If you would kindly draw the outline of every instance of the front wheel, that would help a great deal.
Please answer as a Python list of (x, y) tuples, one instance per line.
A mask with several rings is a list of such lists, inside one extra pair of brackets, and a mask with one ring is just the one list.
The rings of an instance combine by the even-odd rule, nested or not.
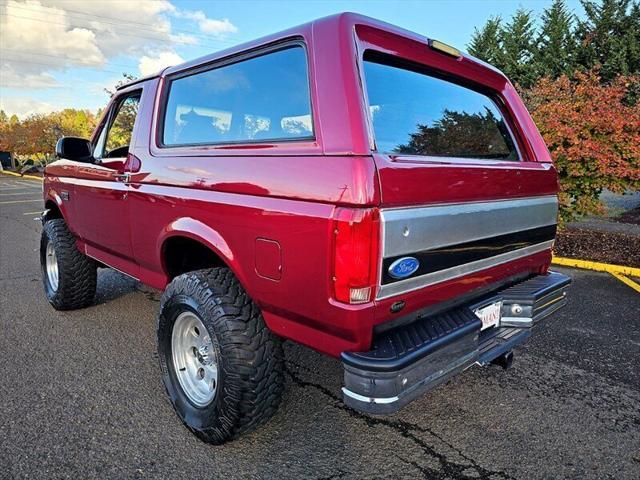
[(259, 310), (228, 268), (212, 268), (179, 275), (170, 283), (162, 297), (157, 326), (158, 351), (163, 382), (175, 411), (186, 426), (200, 438), (208, 443), (221, 444), (255, 428), (271, 417), (277, 410), (283, 390), (283, 355), (280, 341), (266, 326)]
[(40, 255), (43, 283), (46, 296), (50, 304), (58, 310), (68, 310), (86, 307), (92, 303), (96, 292), (97, 278), (97, 266), (95, 261), (80, 252), (76, 246), (76, 240), (63, 219), (54, 219), (45, 221), (41, 238)]

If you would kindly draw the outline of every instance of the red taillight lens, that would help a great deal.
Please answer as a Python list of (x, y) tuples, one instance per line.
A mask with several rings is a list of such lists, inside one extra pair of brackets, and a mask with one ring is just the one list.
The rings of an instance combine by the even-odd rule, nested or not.
[(336, 208), (334, 215), (334, 234), (335, 238), (334, 247), (334, 264), (333, 277), (335, 298), (339, 301), (352, 304), (368, 302), (374, 298), (377, 282), (377, 274), (380, 227), (379, 214), (378, 209), (360, 209)]

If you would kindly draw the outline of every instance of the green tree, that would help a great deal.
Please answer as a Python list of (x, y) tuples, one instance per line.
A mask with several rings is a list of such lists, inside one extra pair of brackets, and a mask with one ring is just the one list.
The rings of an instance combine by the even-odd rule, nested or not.
[(104, 92), (108, 94), (110, 98), (111, 97), (116, 93), (117, 89), (126, 84), (136, 79), (137, 78), (133, 75), (129, 73), (123, 72), (122, 75), (123, 78), (118, 81), (114, 86), (114, 90), (111, 90), (107, 88), (104, 88)]
[(508, 23), (502, 28), (500, 33), (502, 48), (497, 59), (497, 65), (507, 76), (513, 82), (523, 87), (529, 87), (536, 81), (539, 76), (538, 72), (539, 68), (536, 62), (537, 56), (536, 39), (536, 31), (531, 12), (519, 8)]
[(575, 69), (576, 40), (573, 33), (575, 20), (573, 15), (567, 8), (564, 0), (554, 0), (551, 6), (541, 14), (541, 30), (537, 42), (537, 56), (536, 63), (539, 67), (538, 74), (556, 78), (564, 74), (571, 75)]
[(0, 110), (0, 125), (4, 125), (4, 124), (8, 123), (8, 117), (4, 110)]
[(468, 46), (468, 50), (470, 54), (480, 59), (493, 65), (497, 65), (499, 61), (502, 47), (501, 42), (501, 17), (492, 17), (487, 21), (483, 27), (479, 29), (476, 27), (472, 36), (471, 42)]
[(599, 65), (601, 78), (605, 82), (609, 82), (619, 75), (626, 75), (640, 72), (640, 8), (637, 2), (629, 0), (603, 0), (599, 2), (588, 0), (581, 0), (585, 13), (585, 19), (578, 22), (576, 33), (580, 46), (577, 52), (578, 64), (588, 70)]

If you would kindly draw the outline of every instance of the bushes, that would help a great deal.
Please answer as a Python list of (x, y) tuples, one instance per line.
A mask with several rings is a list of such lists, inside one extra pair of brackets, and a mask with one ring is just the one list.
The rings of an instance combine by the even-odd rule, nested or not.
[(521, 92), (534, 119), (550, 151), (559, 173), (561, 189), (560, 198), (561, 217), (565, 220), (588, 214), (601, 213), (600, 193), (605, 188), (618, 193), (640, 188), (640, 106), (634, 98), (640, 85), (640, 76), (619, 76), (609, 84), (603, 85), (596, 69), (586, 73), (576, 72), (572, 80), (564, 75), (554, 80), (547, 77), (541, 79), (531, 88)]

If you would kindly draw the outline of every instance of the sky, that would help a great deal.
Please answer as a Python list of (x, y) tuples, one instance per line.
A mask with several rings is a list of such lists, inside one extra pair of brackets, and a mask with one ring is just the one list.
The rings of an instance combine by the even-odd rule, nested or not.
[[(124, 72), (137, 76), (153, 73), (163, 68), (331, 14), (349, 11), (371, 16), (455, 46), (464, 50), (476, 27), (482, 26), (489, 17), (500, 16), (507, 20), (520, 6), (537, 14), (550, 5), (551, 0), (400, 0), (394, 1), (372, 0), (308, 0), (252, 1), (186, 0), (0, 0), (0, 108), (10, 115), (17, 114), (21, 119), (30, 114), (45, 113), (66, 108), (79, 108), (95, 110), (104, 106), (109, 98), (104, 89), (112, 89)], [(579, 15), (583, 13), (578, 0), (567, 0), (567, 6)]]

